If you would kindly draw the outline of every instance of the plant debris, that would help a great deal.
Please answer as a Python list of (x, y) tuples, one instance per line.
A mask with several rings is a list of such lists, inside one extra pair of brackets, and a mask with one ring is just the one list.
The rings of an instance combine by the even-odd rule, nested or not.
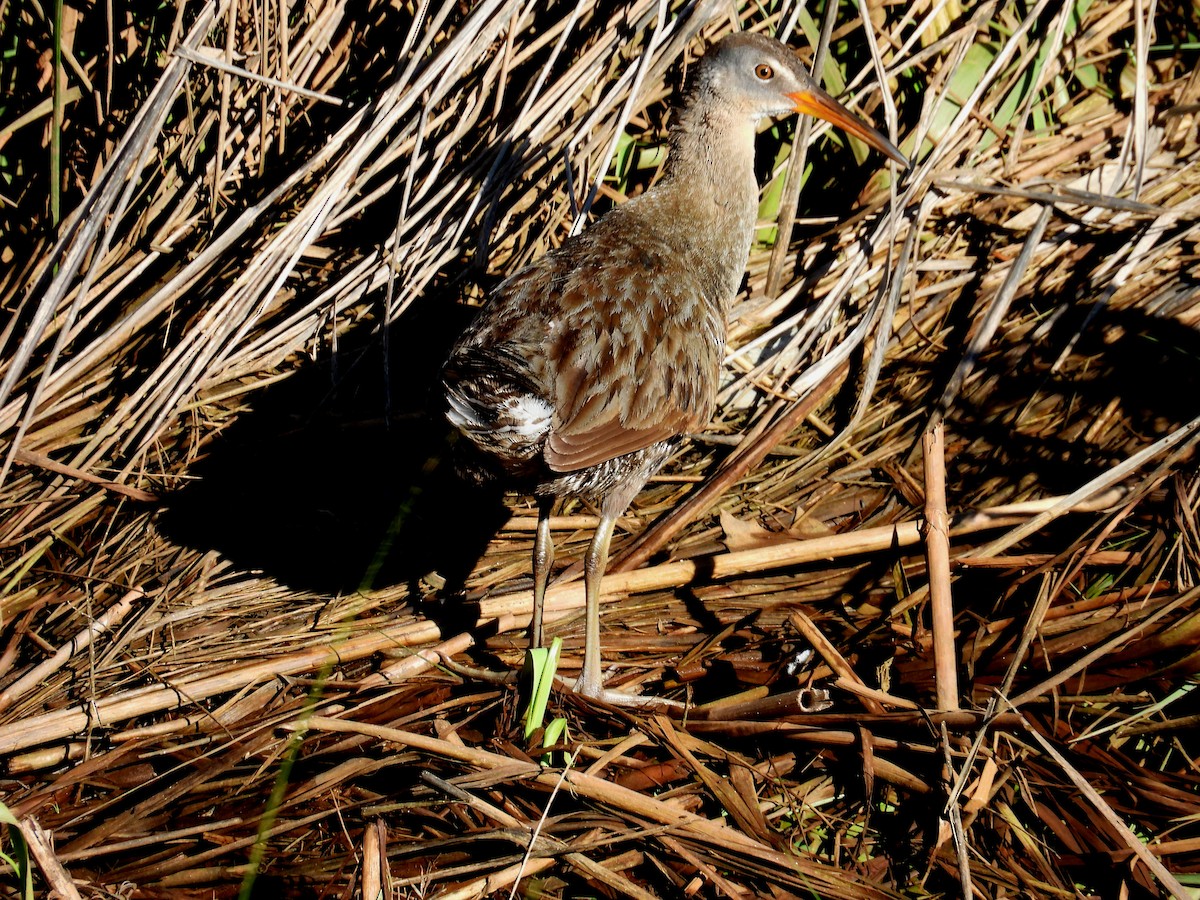
[[(312, 1), (287, 9), (215, 0), (131, 14), (113, 39), (103, 6), (66, 8), (59, 32), (40, 7), (15, 7), (0, 160), (0, 297), (9, 316), (0, 337), (0, 755), (4, 803), (27, 839), (36, 888), (84, 897), (924, 897), (1192, 897), (1200, 886), (1200, 751), (1196, 691), (1200, 660), (1200, 366), (1200, 23), (1195, 12), (1102, 0), (1052, 6), (722, 4)], [(556, 691), (547, 716), (567, 719), (566, 738), (550, 748), (522, 736), (522, 689), (486, 674), (517, 671), (525, 649), (535, 508), (528, 497), (487, 495), (456, 480), (434, 398), (443, 354), (492, 284), (657, 176), (671, 97), (691, 59), (734, 27), (767, 30), (812, 55), (823, 83), (891, 136), (916, 165), (903, 174), (835, 134), (782, 122), (761, 135), (762, 228), (735, 316), (717, 420), (684, 446), (617, 524), (603, 623), (608, 685), (682, 704), (680, 709), (615, 710)], [(564, 639), (560, 674), (570, 679), (582, 655), (582, 556), (595, 511), (573, 501), (551, 518), (560, 570), (546, 597), (548, 629)]]

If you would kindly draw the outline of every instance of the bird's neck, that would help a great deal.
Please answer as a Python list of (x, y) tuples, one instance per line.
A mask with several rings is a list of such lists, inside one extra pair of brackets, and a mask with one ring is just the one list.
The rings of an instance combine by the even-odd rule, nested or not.
[(754, 153), (755, 131), (753, 123), (713, 104), (699, 104), (680, 108), (671, 129), (668, 160), (663, 180), (681, 182), (695, 192), (698, 201), (716, 202), (723, 208), (744, 216), (748, 208), (758, 206), (758, 188), (754, 174)]
[(670, 194), (697, 245), (697, 250), (721, 266), (735, 292), (745, 270), (758, 212), (759, 192), (754, 173), (754, 149), (755, 131), (752, 122), (736, 119), (724, 110), (702, 104), (682, 108), (672, 126), (668, 162), (658, 190)]

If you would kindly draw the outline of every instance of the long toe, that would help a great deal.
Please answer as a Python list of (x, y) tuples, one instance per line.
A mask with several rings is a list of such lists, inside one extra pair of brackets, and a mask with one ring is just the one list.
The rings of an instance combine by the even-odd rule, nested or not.
[(517, 670), (511, 670), (499, 671), (468, 666), (443, 656), (441, 662), (444, 667), (468, 681), (479, 681), (492, 684), (511, 684), (517, 682), (521, 673)]
[(622, 691), (604, 688), (602, 681), (592, 684), (584, 676), (580, 676), (574, 687), (575, 693), (602, 703), (618, 707), (669, 712), (682, 712), (687, 708), (683, 703), (650, 695), (636, 695)]
[(576, 693), (582, 696), (599, 699), (604, 694), (603, 681), (601, 678), (593, 677), (588, 677), (596, 673), (591, 673), (585, 665), (583, 672), (577, 680), (573, 688)]

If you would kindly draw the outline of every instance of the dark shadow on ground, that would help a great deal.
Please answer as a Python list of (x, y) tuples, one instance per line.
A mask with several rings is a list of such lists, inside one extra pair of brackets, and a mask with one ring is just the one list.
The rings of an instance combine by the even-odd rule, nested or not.
[(276, 385), (253, 393), (253, 410), (243, 413), (188, 473), (195, 480), (170, 497), (159, 524), (169, 538), (194, 548), (218, 551), (240, 568), (259, 571), (293, 589), (335, 593), (407, 583), (418, 589), (422, 578), (434, 571), (447, 581), (443, 597), (461, 584), (508, 515), (499, 495), (465, 483), (457, 477), (450, 456), (449, 434), (438, 408), (438, 376), (446, 351), (467, 318), (449, 303), (428, 305), (434, 312), (410, 312), (390, 339), (389, 363), (385, 370), (383, 341), (367, 336), (362, 347), (341, 348), (337, 358), (316, 362)]

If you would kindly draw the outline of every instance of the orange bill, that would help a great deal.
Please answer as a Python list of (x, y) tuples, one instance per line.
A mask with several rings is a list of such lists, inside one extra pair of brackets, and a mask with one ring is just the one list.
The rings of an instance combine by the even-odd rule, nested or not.
[(910, 162), (885, 136), (852, 113), (844, 106), (823, 90), (814, 86), (808, 90), (787, 94), (795, 103), (795, 107), (798, 112), (814, 116), (827, 121), (846, 132), (857, 137), (903, 166), (910, 167)]

